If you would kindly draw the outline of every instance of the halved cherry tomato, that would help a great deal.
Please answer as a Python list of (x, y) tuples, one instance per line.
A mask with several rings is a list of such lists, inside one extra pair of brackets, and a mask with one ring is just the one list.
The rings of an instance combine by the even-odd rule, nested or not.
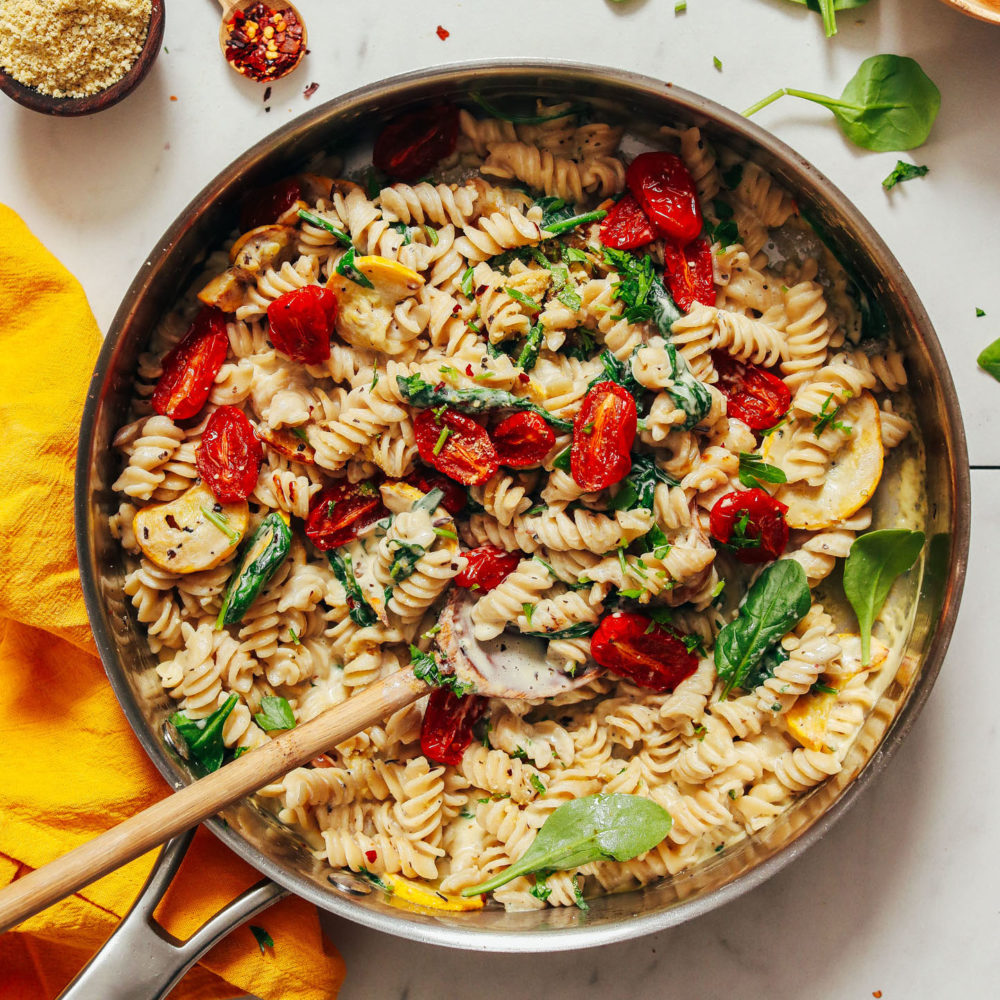
[(468, 485), (482, 484), (494, 474), (499, 466), (499, 458), (485, 428), (470, 418), (453, 410), (422, 410), (414, 421), (416, 441), (421, 459), (456, 481)]
[(156, 413), (180, 420), (192, 417), (200, 412), (208, 398), (214, 381), (227, 354), (229, 344), (224, 313), (216, 307), (205, 306), (196, 315), (185, 336), (162, 360), (162, 373), (150, 399)]
[(526, 468), (540, 463), (555, 443), (555, 435), (552, 429), (539, 414), (531, 412), (518, 412), (504, 418), (496, 427), (490, 436), (499, 457), (500, 464), (513, 468)]
[(217, 500), (224, 504), (247, 499), (254, 490), (263, 458), (263, 449), (251, 423), (241, 410), (234, 406), (225, 405), (219, 407), (212, 413), (196, 451), (196, 466), (201, 477)]
[(656, 234), (648, 218), (633, 195), (628, 192), (608, 213), (600, 226), (600, 241), (604, 246), (620, 249), (634, 249), (648, 244), (656, 238)]
[(760, 488), (732, 492), (724, 495), (714, 505), (710, 513), (710, 529), (712, 537), (731, 548), (736, 558), (746, 564), (759, 564), (779, 558), (784, 551), (789, 537), (789, 529), (784, 516), (789, 508)]
[(786, 414), (791, 402), (791, 392), (782, 380), (761, 367), (736, 360), (722, 350), (712, 351), (712, 360), (718, 375), (718, 387), (727, 397), (728, 404), (727, 409), (728, 415), (744, 422), (751, 429), (757, 431), (772, 427)]
[(521, 552), (508, 552), (488, 544), (463, 552), (467, 560), (467, 566), (455, 578), (456, 585), (465, 588), (474, 588), (478, 591), (486, 592), (495, 588), (515, 570), (522, 557)]
[(620, 482), (631, 469), (631, 450), (637, 428), (637, 410), (634, 398), (621, 385), (607, 381), (596, 384), (589, 390), (574, 421), (573, 440), (570, 461), (572, 478), (589, 493)]
[(670, 239), (664, 241), (663, 251), (664, 257), (665, 281), (677, 306), (685, 312), (689, 312), (696, 301), (709, 306), (714, 306), (716, 298), (711, 247), (706, 239), (699, 238), (682, 247)]
[(296, 177), (282, 179), (270, 185), (248, 191), (240, 201), (240, 231), (245, 232), (257, 227), (273, 223), (301, 198), (301, 185)]
[(441, 490), (443, 494), (441, 504), (449, 513), (457, 514), (466, 506), (467, 498), (467, 493), (459, 484), (437, 471), (418, 466), (412, 473), (405, 477), (403, 481), (418, 488), (423, 492), (427, 493), (436, 488)]
[(343, 481), (325, 488), (312, 499), (305, 527), (305, 533), (317, 548), (324, 551), (336, 548), (353, 540), (361, 530), (389, 514), (382, 502), (378, 488), (373, 482), (365, 481), (353, 484)]
[(697, 669), (698, 657), (687, 649), (682, 639), (671, 629), (641, 614), (625, 612), (616, 612), (602, 619), (591, 640), (591, 655), (597, 663), (618, 675), (629, 679), (641, 686), (660, 692), (671, 691)]
[(459, 697), (447, 688), (437, 687), (431, 694), (423, 717), (420, 740), (422, 753), (430, 760), (443, 764), (456, 765), (460, 763), (465, 750), (473, 740), (473, 726), (484, 713), (487, 707), (487, 700), (480, 696), (471, 694)]
[(372, 158), (374, 166), (388, 175), (407, 181), (415, 180), (427, 174), (439, 161), (452, 153), (456, 146), (459, 127), (458, 107), (447, 102), (397, 117), (386, 126), (375, 141)]
[(627, 168), (626, 183), (656, 230), (685, 244), (696, 238), (701, 233), (703, 222), (694, 182), (681, 157), (667, 152), (650, 152), (638, 155)]
[(331, 289), (317, 285), (307, 285), (282, 295), (270, 303), (267, 312), (270, 328), (270, 338), (276, 349), (288, 356), (291, 360), (306, 364), (316, 364), (330, 358), (330, 341), (338, 313), (338, 302), (335, 294)]

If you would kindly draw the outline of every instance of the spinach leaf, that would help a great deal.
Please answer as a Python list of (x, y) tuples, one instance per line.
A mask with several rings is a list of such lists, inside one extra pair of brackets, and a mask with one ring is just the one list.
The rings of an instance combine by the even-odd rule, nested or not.
[(293, 711), (289, 703), (283, 696), (263, 696), (260, 703), (261, 711), (254, 716), (255, 721), (259, 727), (267, 732), (279, 730), (287, 730), (295, 728), (296, 722)]
[(872, 625), (883, 606), (890, 590), (897, 577), (911, 568), (922, 550), (925, 539), (923, 532), (906, 529), (885, 529), (867, 532), (854, 541), (844, 566), (843, 583), (845, 595), (855, 611), (861, 632), (862, 662), (866, 666), (870, 661), (870, 642)]
[(579, 622), (561, 629), (548, 632), (541, 631), (537, 632), (525, 632), (521, 634), (536, 638), (549, 640), (585, 638), (593, 635), (597, 628), (597, 624), (589, 622)]
[(307, 210), (301, 209), (298, 212), (298, 216), (316, 227), (321, 228), (334, 235), (338, 242), (350, 247), (352, 243), (351, 237), (345, 232), (335, 227), (327, 220)]
[(679, 428), (686, 430), (690, 430), (702, 421), (711, 409), (712, 397), (707, 387), (694, 376), (683, 356), (679, 354), (673, 344), (669, 343), (665, 347), (671, 366), (671, 376), (674, 382), (666, 390), (676, 405), (685, 411), (686, 418)]
[(238, 696), (232, 693), (223, 705), (205, 719), (193, 720), (182, 713), (174, 713), (169, 720), (183, 739), (187, 747), (190, 761), (204, 773), (215, 771), (221, 766), (225, 749), (223, 738), (223, 728), (226, 720), (238, 701)]
[(882, 182), (882, 186), (886, 191), (890, 190), (900, 183), (916, 178), (924, 176), (929, 172), (929, 167), (922, 165), (916, 165), (899, 160), (893, 170)]
[(592, 333), (585, 328), (579, 327), (569, 333), (562, 351), (566, 356), (583, 361), (589, 360), (597, 350), (597, 343)]
[(554, 469), (558, 469), (568, 474), (571, 473), (571, 455), (572, 447), (568, 446), (555, 457), (552, 463)]
[(392, 539), (389, 543), (393, 553), (389, 571), (390, 578), (394, 581), (399, 581), (407, 578), (412, 575), (418, 562), (426, 553), (425, 547), (417, 543), (409, 542), (404, 542), (398, 539)]
[(575, 116), (589, 111), (588, 105), (580, 103), (573, 104), (556, 112), (540, 115), (522, 115), (505, 112), (489, 101), (478, 91), (471, 91), (468, 96), (492, 117), (519, 125), (536, 125), (566, 117)]
[(444, 491), (436, 487), (429, 491), (411, 505), (411, 511), (415, 512), (424, 511), (432, 514), (439, 507), (444, 496)]
[(842, 10), (854, 9), (866, 5), (870, 0), (790, 0), (788, 1), (808, 8), (821, 14), (823, 20), (826, 37), (831, 37), (837, 33), (836, 12)]
[(978, 366), (997, 380), (1000, 381), (1000, 338), (988, 345), (978, 356), (977, 361)]
[(614, 296), (624, 305), (623, 316), (629, 323), (639, 323), (649, 320), (653, 313), (653, 306), (648, 302), (650, 294), (657, 282), (652, 260), (649, 255), (638, 256), (627, 251), (604, 247), (602, 251), (605, 261), (617, 270), (619, 279), (614, 288)]
[(424, 653), (415, 646), (410, 646), (411, 663), (416, 677), (432, 687), (445, 687), (452, 691), (456, 696), (461, 697), (475, 690), (474, 684), (461, 681), (454, 673), (442, 672), (433, 653)]
[(626, 363), (617, 359), (608, 349), (604, 349), (599, 356), (603, 370), (603, 374), (597, 376), (590, 382), (588, 389), (602, 382), (610, 381), (622, 386), (634, 398), (641, 409), (641, 402), (646, 390), (635, 378), (632, 371), (631, 363)]
[(643, 508), (652, 511), (654, 507), (654, 494), (657, 483), (662, 482), (670, 486), (676, 486), (680, 484), (657, 466), (651, 455), (640, 454), (633, 456), (632, 466), (609, 505), (611, 510), (628, 510)]
[(685, 314), (678, 308), (669, 292), (661, 281), (656, 281), (650, 291), (649, 300), (651, 311), (650, 318), (663, 337), (669, 338), (673, 324)]
[(714, 656), (718, 676), (724, 683), (723, 698), (735, 687), (747, 689), (748, 679), (765, 654), (805, 616), (812, 603), (805, 572), (800, 564), (790, 559), (783, 559), (773, 563), (763, 571), (741, 602), (736, 618), (718, 633)]
[(739, 455), (739, 468), (738, 477), (741, 484), (751, 489), (762, 487), (764, 483), (780, 484), (787, 482), (786, 474), (780, 469), (764, 462), (760, 455), (752, 453), (741, 453)]
[(537, 413), (556, 430), (572, 431), (573, 422), (559, 418), (527, 399), (503, 390), (475, 387), (456, 389), (443, 383), (431, 384), (419, 373), (409, 376), (397, 376), (397, 382), (402, 394), (408, 403), (419, 408), (426, 408), (444, 405), (466, 414), (478, 414), (495, 410), (525, 410)]
[(337, 550), (327, 551), (327, 557), (335, 576), (344, 588), (346, 592), (349, 616), (359, 627), (368, 627), (374, 625), (378, 619), (374, 611), (365, 599), (354, 574), (350, 555), (345, 553), (342, 557)]
[(591, 795), (569, 801), (560, 806), (548, 817), (525, 854), (512, 865), (488, 881), (463, 890), (462, 896), (471, 896), (494, 890), (520, 876), (532, 873), (571, 869), (600, 860), (627, 861), (651, 849), (668, 835), (672, 821), (670, 815), (654, 801), (640, 796), (616, 793)]
[(839, 99), (790, 88), (782, 88), (748, 108), (743, 114), (749, 117), (782, 96), (794, 96), (826, 106), (835, 116), (842, 130), (851, 141), (865, 149), (880, 152), (913, 149), (926, 141), (940, 108), (940, 92), (914, 59), (890, 54), (881, 54), (866, 59), (845, 87)]

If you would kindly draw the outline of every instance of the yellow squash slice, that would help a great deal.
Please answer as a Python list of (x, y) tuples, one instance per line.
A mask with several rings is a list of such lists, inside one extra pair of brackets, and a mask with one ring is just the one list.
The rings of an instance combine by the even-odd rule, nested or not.
[(436, 910), (455, 912), (482, 909), (484, 905), (482, 896), (466, 897), (442, 893), (398, 875), (385, 874), (378, 876), (391, 894), (391, 902), (405, 903)]
[(356, 347), (376, 349), (391, 355), (400, 353), (408, 347), (407, 342), (394, 340), (388, 334), (394, 310), (398, 303), (417, 294), (426, 281), (421, 275), (400, 263), (378, 256), (355, 257), (354, 268), (370, 283), (372, 288), (340, 274), (333, 275), (327, 286), (335, 291), (340, 306), (335, 330), (346, 341)]
[(829, 692), (816, 692), (799, 697), (786, 716), (786, 723), (790, 734), (805, 748), (820, 751), (825, 749), (825, 741), (830, 713), (837, 700), (837, 694)]
[[(835, 456), (821, 486), (810, 486), (801, 481), (778, 487), (773, 496), (788, 507), (786, 521), (791, 528), (814, 531), (827, 528), (848, 517), (868, 503), (874, 493), (882, 474), (884, 454), (881, 438), (881, 424), (878, 406), (873, 396), (866, 391), (842, 407), (836, 419), (852, 429), (847, 441)], [(761, 453), (764, 461), (780, 468), (793, 434), (786, 426), (766, 437)]]
[(873, 636), (871, 637), (870, 652), (870, 662), (866, 667), (861, 664), (861, 639), (858, 634), (842, 633), (836, 636), (836, 640), (841, 647), (841, 656), (828, 669), (829, 676), (837, 678), (833, 683), (841, 685), (863, 670), (878, 670), (886, 659), (889, 652), (888, 647)]
[(140, 509), (134, 517), (133, 528), (137, 542), (148, 559), (160, 568), (179, 574), (195, 573), (213, 568), (223, 561), (240, 543), (248, 528), (249, 512), (247, 501), (220, 505), (204, 484), (198, 483), (172, 502), (150, 505)]
[(230, 258), (232, 265), (255, 275), (285, 258), (293, 250), (298, 231), (292, 226), (272, 224), (255, 228), (243, 234), (235, 241), (230, 250)]

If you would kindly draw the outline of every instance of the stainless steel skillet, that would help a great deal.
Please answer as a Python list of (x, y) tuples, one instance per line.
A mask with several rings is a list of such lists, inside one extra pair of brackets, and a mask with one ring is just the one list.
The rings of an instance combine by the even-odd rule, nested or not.
[[(968, 462), (958, 402), (940, 345), (912, 286), (875, 231), (824, 176), (781, 142), (730, 111), (669, 84), (617, 70), (573, 64), (502, 62), (452, 66), (406, 75), (362, 89), (321, 106), (249, 150), (207, 186), (154, 247), (118, 311), (97, 364), (83, 417), (77, 472), (76, 517), (81, 574), (92, 626), (108, 675), (130, 724), (166, 780), (178, 788), (191, 781), (190, 771), (162, 736), (162, 724), (172, 708), (161, 688), (143, 634), (122, 591), (123, 559), (106, 525), (113, 501), (109, 486), (117, 472), (109, 441), (125, 416), (136, 359), (159, 316), (170, 308), (197, 270), (198, 262), (231, 228), (240, 191), (297, 170), (319, 152), (347, 151), (366, 140), (386, 117), (407, 106), (440, 99), (465, 100), (472, 89), (495, 101), (515, 94), (589, 101), (599, 116), (648, 132), (660, 124), (701, 126), (707, 137), (765, 166), (820, 219), (837, 244), (838, 253), (871, 285), (904, 343), (927, 456), (929, 564), (923, 578), (911, 640), (898, 675), (874, 709), (841, 774), (808, 795), (776, 823), (691, 872), (635, 892), (593, 900), (589, 912), (554, 910), (517, 913), (490, 910), (455, 915), (404, 908), (349, 875), (329, 875), (294, 834), (248, 801), (209, 823), (214, 833), (274, 883), (344, 917), (388, 933), (454, 948), (522, 952), (590, 947), (648, 933), (691, 919), (749, 890), (790, 861), (823, 834), (879, 772), (907, 732), (931, 689), (953, 628), (966, 567), (970, 520)], [(234, 923), (250, 915), (234, 912)]]

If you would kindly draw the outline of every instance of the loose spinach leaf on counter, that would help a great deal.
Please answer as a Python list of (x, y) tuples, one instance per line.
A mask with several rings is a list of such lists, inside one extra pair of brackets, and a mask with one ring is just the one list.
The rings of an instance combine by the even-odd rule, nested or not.
[(786, 474), (780, 469), (766, 463), (757, 453), (741, 453), (739, 455), (739, 467), (738, 476), (740, 483), (748, 488), (762, 488), (764, 483), (778, 484), (787, 483)]
[(530, 847), (518, 861), (486, 882), (463, 890), (462, 896), (471, 896), (494, 890), (522, 875), (571, 869), (600, 860), (627, 861), (652, 848), (668, 835), (672, 821), (669, 813), (652, 800), (639, 796), (615, 793), (590, 795), (564, 803), (551, 814), (540, 829)]
[(261, 711), (255, 715), (254, 719), (258, 726), (266, 732), (281, 730), (287, 730), (295, 728), (296, 722), (293, 711), (289, 703), (283, 696), (263, 696), (260, 703)]
[(800, 564), (790, 559), (782, 559), (767, 567), (751, 587), (739, 607), (737, 617), (718, 633), (714, 654), (717, 673), (724, 685), (723, 698), (735, 687), (747, 689), (748, 679), (764, 657), (807, 613), (812, 602), (805, 572)]
[(654, 496), (657, 483), (665, 483), (669, 486), (676, 486), (680, 484), (657, 466), (651, 455), (640, 454), (633, 456), (631, 469), (622, 481), (608, 508), (614, 510), (630, 510), (638, 508), (654, 510)]
[(781, 88), (743, 112), (747, 118), (782, 96), (793, 96), (817, 103), (827, 108), (834, 114), (841, 129), (852, 142), (868, 150), (880, 152), (913, 149), (926, 141), (939, 111), (941, 98), (937, 87), (912, 58), (883, 53), (866, 59), (845, 87), (839, 99), (791, 88)]
[(342, 557), (337, 550), (327, 551), (327, 557), (335, 576), (344, 588), (347, 597), (348, 611), (349, 616), (359, 627), (368, 627), (374, 625), (378, 619), (374, 611), (365, 599), (353, 571), (352, 561), (350, 555), (345, 553)]
[(789, 2), (808, 7), (809, 9), (821, 14), (823, 21), (826, 37), (831, 37), (837, 33), (836, 12), (843, 10), (854, 9), (866, 5), (870, 0), (789, 0)]
[(997, 339), (983, 350), (979, 355), (977, 359), (978, 366), (997, 380), (1000, 381), (1000, 339)]
[(442, 672), (433, 653), (424, 653), (415, 646), (410, 646), (411, 663), (416, 677), (432, 687), (444, 687), (452, 691), (456, 696), (461, 697), (475, 690), (475, 686), (471, 683), (463, 682), (453, 673)]
[(189, 758), (198, 768), (207, 773), (218, 769), (222, 765), (225, 748), (222, 735), (224, 723), (235, 706), (239, 697), (232, 693), (223, 705), (205, 719), (199, 720), (192, 720), (182, 713), (174, 713), (169, 720), (183, 739), (187, 746)]
[(896, 578), (911, 568), (917, 559), (924, 545), (925, 537), (923, 532), (906, 529), (884, 529), (869, 532), (855, 539), (844, 566), (843, 577), (844, 592), (857, 617), (861, 635), (862, 665), (870, 663), (870, 643), (872, 626), (883, 605)]
[(527, 399), (503, 390), (475, 387), (457, 389), (443, 383), (431, 384), (419, 373), (409, 376), (397, 376), (397, 382), (402, 394), (410, 405), (422, 408), (434, 407), (444, 405), (466, 414), (479, 414), (495, 410), (525, 410), (537, 413), (556, 430), (572, 431), (572, 422), (559, 418)]
[(929, 167), (922, 165), (916, 165), (899, 160), (893, 170), (882, 182), (883, 187), (887, 192), (900, 183), (916, 178), (924, 176), (929, 172)]

